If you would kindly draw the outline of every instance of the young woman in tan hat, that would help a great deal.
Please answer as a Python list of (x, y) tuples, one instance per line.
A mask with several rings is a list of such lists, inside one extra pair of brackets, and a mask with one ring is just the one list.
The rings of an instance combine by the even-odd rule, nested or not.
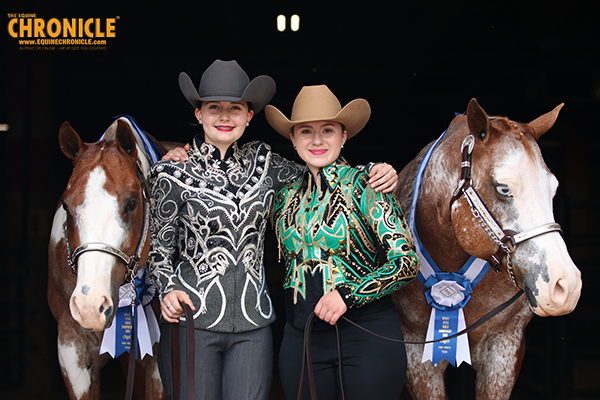
[[(287, 399), (297, 398), (303, 366), (305, 328), (313, 313), (316, 317), (310, 343), (318, 399), (338, 399), (343, 389), (346, 399), (399, 399), (407, 366), (404, 344), (384, 340), (369, 334), (341, 319), (342, 316), (378, 334), (402, 340), (400, 322), (389, 295), (416, 277), (420, 264), (400, 207), (392, 195), (373, 191), (368, 184), (368, 175), (350, 166), (339, 156), (344, 143), (364, 127), (370, 116), (370, 106), (365, 99), (354, 99), (343, 108), (333, 93), (325, 86), (305, 86), (295, 99), (290, 120), (274, 106), (267, 106), (265, 111), (268, 122), (276, 131), (291, 140), (298, 154), (306, 163), (309, 171), (301, 178), (279, 189), (275, 198), (274, 219), (275, 229), (286, 264), (286, 274), (284, 284), (287, 320), (279, 358), (280, 375)], [(303, 387), (304, 398), (310, 398), (307, 379)], [(338, 353), (338, 342), (341, 347), (341, 359)]]
[[(185, 394), (185, 379), (195, 379), (195, 399), (267, 399), (272, 377), (272, 342), (270, 325), (275, 317), (266, 284), (263, 262), (263, 245), (266, 226), (275, 190), (298, 177), (305, 168), (276, 155), (264, 142), (237, 143), (254, 116), (264, 108), (275, 92), (275, 82), (268, 76), (258, 76), (251, 81), (237, 62), (216, 60), (203, 74), (197, 91), (187, 73), (180, 73), (179, 84), (185, 97), (195, 109), (195, 115), (205, 134), (195, 136), (189, 153), (179, 154), (183, 160), (162, 161), (154, 165), (151, 172), (153, 203), (151, 231), (152, 247), (149, 259), (150, 271), (159, 291), (163, 321), (159, 346), (159, 366), (168, 397), (173, 391), (170, 377), (169, 338), (170, 324), (178, 323), (183, 314), (182, 302), (190, 305), (194, 312), (196, 365), (194, 378), (183, 378), (181, 391)], [(186, 330), (182, 327), (180, 333), (183, 343)]]

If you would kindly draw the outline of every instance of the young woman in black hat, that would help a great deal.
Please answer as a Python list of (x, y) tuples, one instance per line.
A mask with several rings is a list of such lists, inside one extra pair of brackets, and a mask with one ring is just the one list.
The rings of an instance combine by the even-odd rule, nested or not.
[[(153, 207), (151, 231), (152, 247), (149, 258), (150, 272), (159, 290), (162, 316), (166, 324), (161, 324), (162, 339), (159, 344), (159, 364), (167, 396), (171, 394), (168, 332), (172, 323), (178, 323), (183, 315), (182, 303), (188, 304), (194, 312), (196, 363), (195, 377), (196, 399), (267, 399), (272, 377), (272, 342), (270, 326), (275, 317), (267, 288), (263, 263), (263, 247), (265, 231), (274, 193), (281, 186), (296, 179), (304, 169), (272, 152), (268, 145), (258, 141), (241, 145), (237, 142), (256, 113), (262, 110), (275, 93), (275, 82), (268, 76), (258, 76), (251, 81), (237, 62), (216, 60), (203, 74), (197, 91), (188, 75), (182, 72), (179, 77), (179, 85), (185, 97), (195, 109), (195, 115), (205, 134), (195, 137), (187, 153), (181, 150), (169, 156), (178, 160), (163, 161), (154, 165), (151, 172)], [(395, 171), (387, 166), (376, 176), (395, 176)], [(182, 342), (185, 337), (185, 329), (180, 327)], [(182, 393), (186, 389), (182, 378)]]

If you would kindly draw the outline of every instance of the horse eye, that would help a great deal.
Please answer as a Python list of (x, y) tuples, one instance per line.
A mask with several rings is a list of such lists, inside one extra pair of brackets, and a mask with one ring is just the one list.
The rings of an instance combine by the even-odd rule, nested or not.
[(496, 190), (498, 194), (504, 197), (513, 197), (511, 193), (510, 188), (505, 184), (497, 184), (496, 186)]
[(129, 198), (125, 203), (124, 211), (127, 212), (131, 212), (135, 210), (137, 206), (138, 202), (137, 198), (133, 197), (131, 198)]

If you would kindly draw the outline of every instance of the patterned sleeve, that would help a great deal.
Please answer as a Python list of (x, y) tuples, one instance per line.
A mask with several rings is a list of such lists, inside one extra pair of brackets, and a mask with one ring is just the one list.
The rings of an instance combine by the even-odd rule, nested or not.
[(348, 307), (352, 306), (357, 307), (392, 293), (416, 277), (420, 267), (414, 244), (406, 223), (400, 206), (393, 195), (374, 191), (368, 183), (368, 177), (363, 172), (355, 182), (353, 189), (352, 198), (353, 217), (359, 216), (360, 221), (355, 221), (359, 232), (354, 231), (353, 235), (362, 232), (364, 236), (360, 241), (368, 248), (369, 246), (378, 251), (381, 262), (378, 267), (363, 275), (357, 280), (340, 284), (337, 288)]
[[(271, 167), (270, 176), (272, 177), (275, 191), (286, 184), (297, 180), (307, 169), (305, 166), (289, 160), (274, 152), (270, 152), (271, 158)], [(369, 162), (368, 164), (355, 166), (355, 168), (368, 174), (369, 174), (374, 166), (382, 162)], [(265, 146), (269, 151), (271, 147), (262, 142), (258, 141), (249, 144), (252, 145), (260, 145)]]
[(148, 259), (149, 273), (158, 289), (161, 299), (170, 291), (183, 288), (179, 279), (175, 274), (173, 257), (177, 248), (178, 227), (180, 210), (181, 188), (175, 181), (173, 177), (163, 172), (159, 172), (161, 169), (159, 161), (152, 169), (150, 178), (152, 185), (152, 205), (150, 230), (151, 234), (151, 248)]
[(306, 167), (289, 160), (276, 153), (271, 153), (271, 174), (274, 184), (274, 189), (278, 189), (284, 185), (298, 179), (306, 169)]

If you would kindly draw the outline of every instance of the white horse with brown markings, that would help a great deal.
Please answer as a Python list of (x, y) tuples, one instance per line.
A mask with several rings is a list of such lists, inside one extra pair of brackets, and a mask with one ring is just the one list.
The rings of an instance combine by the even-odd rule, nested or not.
[[(582, 285), (580, 272), (571, 259), (553, 216), (552, 201), (558, 186), (558, 181), (545, 165), (537, 140), (554, 124), (562, 105), (529, 123), (519, 123), (503, 117), (489, 117), (474, 99), (469, 104), (467, 113), (456, 117), (428, 156), (429, 161), (421, 176), (420, 193), (414, 211), (410, 212), (419, 166), (433, 144), (428, 145), (399, 174), (400, 181), (396, 194), (405, 212), (410, 214), (423, 247), (442, 272), (457, 272), (471, 256), (486, 260), (501, 272), (488, 271), (474, 288), (471, 299), (463, 308), (467, 327), (485, 314), (523, 289), (526, 294), (500, 314), (468, 333), (471, 363), (476, 373), (476, 394), (478, 399), (502, 400), (509, 399), (520, 369), (525, 347), (524, 330), (534, 313), (540, 316), (558, 316), (572, 312), (577, 305)], [(447, 399), (444, 376), (449, 361), (443, 359), (433, 366), (431, 361), (423, 361), (424, 346), (407, 344), (408, 364), (406, 386), (414, 399)], [(432, 307), (425, 300), (423, 284), (416, 280), (394, 294), (394, 300), (401, 318), (405, 339), (409, 341), (425, 341)]]

